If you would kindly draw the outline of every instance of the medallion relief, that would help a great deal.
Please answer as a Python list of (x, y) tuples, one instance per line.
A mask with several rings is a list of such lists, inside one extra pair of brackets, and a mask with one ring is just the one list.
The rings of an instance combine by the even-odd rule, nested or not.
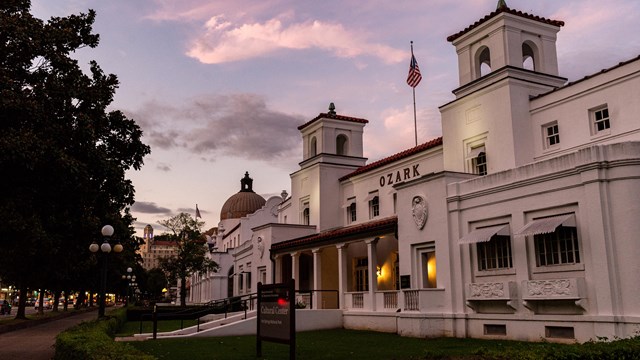
[(423, 196), (414, 196), (412, 203), (412, 215), (418, 229), (422, 230), (426, 223), (428, 216), (428, 206), (426, 200)]

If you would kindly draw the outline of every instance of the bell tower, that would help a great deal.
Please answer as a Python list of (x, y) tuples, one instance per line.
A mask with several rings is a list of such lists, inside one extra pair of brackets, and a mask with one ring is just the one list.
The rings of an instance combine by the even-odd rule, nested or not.
[(484, 76), (491, 72), (508, 67), (528, 70), (553, 76), (558, 76), (558, 68), (556, 48), (556, 36), (564, 22), (542, 18), (509, 8), (504, 0), (500, 0), (495, 11), (463, 30), (446, 38), (455, 46), (458, 57), (460, 86), (463, 86)]
[(446, 170), (486, 175), (532, 162), (534, 154), (533, 139), (529, 108), (530, 98), (550, 91), (563, 85), (567, 80), (559, 76), (556, 48), (556, 35), (565, 22), (548, 19), (509, 8), (504, 0), (499, 0), (495, 10), (461, 31), (446, 38), (455, 46), (458, 60), (460, 86), (452, 91), (457, 99), (440, 107), (444, 142), (444, 164)]
[(341, 207), (340, 186), (339, 178), (352, 172), (358, 168), (365, 165), (367, 159), (363, 157), (363, 132), (368, 120), (336, 114), (334, 103), (330, 103), (327, 113), (320, 113), (317, 117), (298, 127), (303, 139), (303, 157), (300, 163), (300, 169), (291, 175), (291, 203), (292, 219), (298, 218), (297, 223), (305, 225), (315, 225), (317, 231), (339, 226), (342, 220), (341, 213), (334, 210)]

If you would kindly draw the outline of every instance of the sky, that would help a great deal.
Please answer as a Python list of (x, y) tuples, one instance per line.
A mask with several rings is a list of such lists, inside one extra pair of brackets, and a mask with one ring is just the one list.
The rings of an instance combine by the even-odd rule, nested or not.
[[(240, 190), (240, 180), (247, 171), (253, 179), (253, 190), (267, 199), (290, 189), (290, 174), (299, 169), (302, 158), (301, 137), (296, 127), (325, 112), (333, 101), (337, 114), (368, 119), (364, 135), (364, 154), (371, 162), (415, 146), (412, 89), (406, 83), (411, 53), (409, 41), (414, 41), (414, 53), (424, 79), (415, 89), (418, 144), (442, 135), (438, 107), (454, 99), (452, 90), (459, 87), (456, 50), (446, 39), (495, 10), (498, 0), (327, 0), (323, 1), (281, 0), (32, 0), (32, 14), (40, 19), (97, 11), (94, 32), (100, 35), (99, 47), (82, 49), (73, 54), (86, 70), (90, 60), (96, 60), (104, 71), (116, 75), (120, 82), (111, 110), (121, 110), (143, 129), (143, 141), (152, 148), (141, 170), (126, 173), (134, 183), (136, 203), (131, 208), (138, 236), (144, 226), (151, 223), (157, 235), (165, 231), (156, 223), (184, 211), (193, 215), (197, 204), (207, 229), (217, 226), (223, 202)], [(557, 47), (560, 75), (573, 81), (640, 55), (640, 0), (506, 0), (510, 8), (566, 23), (558, 33)]]

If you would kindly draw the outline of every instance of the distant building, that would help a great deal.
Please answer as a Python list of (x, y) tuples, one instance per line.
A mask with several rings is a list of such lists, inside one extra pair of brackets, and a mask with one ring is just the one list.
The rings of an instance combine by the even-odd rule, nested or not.
[(177, 248), (175, 243), (170, 241), (158, 239), (155, 239), (151, 225), (147, 225), (144, 229), (143, 234), (144, 243), (137, 252), (141, 255), (143, 261), (142, 264), (143, 268), (148, 271), (154, 268), (159, 268), (161, 258), (172, 257), (177, 255)]

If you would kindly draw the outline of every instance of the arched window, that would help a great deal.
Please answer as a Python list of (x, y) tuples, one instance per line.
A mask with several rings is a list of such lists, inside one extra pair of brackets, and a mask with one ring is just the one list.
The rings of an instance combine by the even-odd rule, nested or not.
[(536, 63), (537, 59), (536, 52), (536, 48), (534, 44), (529, 42), (522, 43), (522, 54), (523, 62), (522, 67), (525, 69), (535, 71), (536, 69)]
[(348, 153), (348, 137), (342, 134), (337, 136), (336, 141), (336, 154), (339, 155), (347, 155)]
[(309, 153), (309, 157), (312, 157), (317, 155), (317, 142), (315, 137), (312, 137), (310, 143)]
[(480, 77), (486, 75), (491, 72), (491, 60), (490, 51), (488, 47), (484, 46), (485, 47), (480, 48), (476, 54), (476, 58), (475, 65), (477, 77)]
[(486, 175), (487, 173), (487, 161), (485, 152), (480, 152), (477, 157), (473, 159), (474, 170), (476, 174), (481, 175)]

